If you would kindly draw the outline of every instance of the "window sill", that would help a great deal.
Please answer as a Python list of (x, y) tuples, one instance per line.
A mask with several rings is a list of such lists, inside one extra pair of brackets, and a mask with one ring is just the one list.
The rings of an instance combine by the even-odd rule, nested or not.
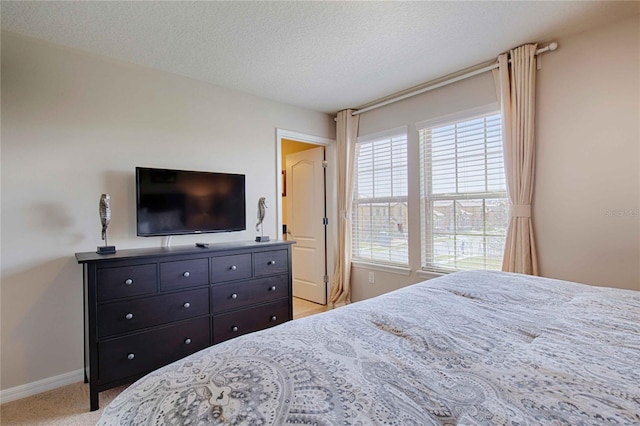
[(408, 276), (411, 275), (411, 270), (407, 267), (387, 265), (379, 264), (367, 263), (359, 261), (352, 261), (352, 267), (363, 269), (367, 269), (374, 270)]
[(417, 270), (416, 272), (416, 276), (420, 278), (426, 279), (430, 279), (448, 275), (448, 273), (443, 272), (439, 272), (423, 270)]

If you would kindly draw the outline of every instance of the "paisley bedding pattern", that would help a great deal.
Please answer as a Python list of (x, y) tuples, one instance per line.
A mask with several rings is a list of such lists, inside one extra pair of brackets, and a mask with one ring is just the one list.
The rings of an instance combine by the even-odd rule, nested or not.
[(210, 347), (151, 373), (123, 391), (104, 411), (98, 425), (177, 425), (220, 424), (273, 425), (304, 424), (324, 425), (535, 424), (640, 424), (640, 292), (589, 286), (562, 281), (496, 272), (477, 271), (457, 273), (426, 281), (379, 297), (244, 336)]

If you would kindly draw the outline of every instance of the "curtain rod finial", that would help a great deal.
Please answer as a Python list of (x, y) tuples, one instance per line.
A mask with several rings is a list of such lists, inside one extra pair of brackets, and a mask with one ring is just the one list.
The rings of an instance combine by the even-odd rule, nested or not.
[(555, 42), (553, 42), (548, 45), (549, 50), (552, 51), (556, 50), (558, 48), (558, 44)]

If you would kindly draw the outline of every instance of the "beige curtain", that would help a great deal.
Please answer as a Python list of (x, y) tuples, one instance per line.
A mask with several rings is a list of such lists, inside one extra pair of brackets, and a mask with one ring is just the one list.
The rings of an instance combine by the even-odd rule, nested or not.
[(508, 225), (502, 271), (538, 275), (538, 266), (533, 227), (531, 217), (531, 207), (534, 182), (535, 154), (535, 139), (534, 135), (535, 115), (536, 51), (538, 45), (525, 45), (510, 51), (511, 64), (509, 64), (509, 54), (503, 54), (498, 57), (497, 83), (503, 123), (503, 139), (508, 196), (510, 204), (510, 217)]
[(351, 205), (353, 189), (354, 165), (354, 152), (358, 131), (359, 115), (353, 116), (351, 110), (342, 110), (337, 115), (337, 136), (336, 140), (337, 146), (338, 208), (339, 213), (337, 254), (328, 307), (333, 308), (351, 303), (350, 281), (351, 269)]

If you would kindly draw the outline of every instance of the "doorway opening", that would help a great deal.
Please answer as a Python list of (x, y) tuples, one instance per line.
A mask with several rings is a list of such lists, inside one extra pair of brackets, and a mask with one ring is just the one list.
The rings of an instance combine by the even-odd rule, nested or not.
[(332, 140), (278, 129), (277, 135), (278, 191), (278, 228), (282, 233), (281, 238), (296, 241), (292, 248), (293, 296), (302, 299), (323, 305), (327, 303), (329, 291), (329, 277), (332, 276), (335, 262), (335, 246), (337, 239), (337, 216), (335, 198), (335, 144)]

